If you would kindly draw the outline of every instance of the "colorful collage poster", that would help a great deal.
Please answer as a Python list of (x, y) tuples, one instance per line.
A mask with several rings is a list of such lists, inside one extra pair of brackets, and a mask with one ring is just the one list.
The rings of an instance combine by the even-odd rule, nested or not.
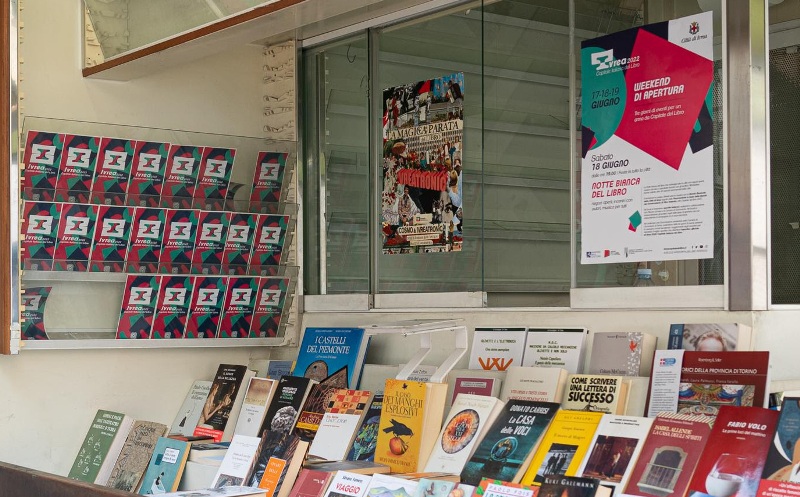
[(581, 240), (581, 264), (712, 258), (714, 229), (713, 126), (712, 94), (714, 78), (712, 12), (704, 13), (627, 30), (581, 42), (582, 87)]
[(389, 88), (383, 91), (383, 161), (382, 216), (383, 254), (450, 252), (460, 251), (462, 246), (463, 198), (463, 183), (462, 178), (464, 77), (463, 73), (455, 73), (447, 76)]

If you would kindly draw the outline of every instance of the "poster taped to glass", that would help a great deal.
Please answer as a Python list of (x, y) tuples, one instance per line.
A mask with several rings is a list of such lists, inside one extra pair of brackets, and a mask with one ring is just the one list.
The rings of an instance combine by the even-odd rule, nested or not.
[(382, 246), (384, 254), (428, 253), (460, 251), (462, 247), (463, 195), (462, 184), (464, 73), (455, 73), (450, 75), (389, 88), (383, 91), (383, 131)]

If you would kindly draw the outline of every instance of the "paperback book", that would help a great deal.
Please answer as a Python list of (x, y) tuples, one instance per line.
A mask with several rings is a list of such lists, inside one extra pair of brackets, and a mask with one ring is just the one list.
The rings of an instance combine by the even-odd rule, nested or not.
[(331, 474), (326, 472), (319, 471), (307, 468), (301, 470), (291, 491), (288, 497), (320, 497), (330, 482)]
[(251, 205), (259, 212), (264, 212), (264, 203), (278, 203), (281, 199), (281, 192), (286, 169), (288, 154), (276, 152), (260, 151), (257, 158), (257, 162), (250, 199)]
[(599, 480), (592, 478), (562, 476), (553, 477), (549, 476), (545, 476), (540, 487), (537, 497), (610, 497), (612, 494), (612, 489), (606, 486), (600, 484)]
[(236, 151), (235, 149), (225, 148), (206, 147), (203, 150), (195, 195), (195, 208), (213, 210), (221, 210), (225, 207), (224, 202), (226, 198)]
[(197, 425), (213, 382), (206, 380), (195, 380), (190, 388), (169, 430), (169, 435), (194, 436), (194, 430)]
[(53, 201), (55, 197), (55, 191), (60, 162), (65, 138), (63, 134), (30, 130), (27, 134), (23, 159), (24, 171), (22, 186), (23, 199), (30, 201)]
[(306, 328), (304, 332), (293, 374), (308, 377), (320, 382), (343, 367), (347, 367), (347, 387), (354, 388), (358, 383), (370, 337), (365, 332), (364, 328)]
[[(287, 497), (300, 471), (308, 449), (308, 442), (302, 440), (295, 436), (290, 436), (285, 450), (279, 453), (274, 451), (268, 461), (263, 475), (260, 480), (258, 487), (266, 490), (266, 497)], [(253, 476), (251, 483), (255, 478)]]
[(135, 208), (133, 216), (130, 243), (126, 260), (127, 271), (133, 273), (154, 273), (158, 271), (161, 258), (164, 228), (166, 220), (166, 210), (158, 208)]
[(246, 480), (252, 471), (255, 459), (261, 440), (259, 437), (240, 435), (234, 435), (230, 445), (224, 457), (211, 486), (215, 488), (238, 485), (246, 485)]
[(583, 368), (586, 338), (588, 334), (588, 330), (584, 328), (528, 328), (522, 366), (553, 367), (566, 369), (571, 374), (583, 373)]
[(141, 207), (159, 208), (170, 144), (161, 142), (139, 141), (135, 145), (130, 183), (128, 187), (128, 204)]
[(281, 333), (281, 324), (289, 293), (290, 280), (286, 278), (274, 277), (259, 277), (258, 282), (258, 292), (251, 325), (250, 338), (278, 337)]
[(97, 216), (97, 206), (88, 204), (82, 204), (60, 203), (60, 220), (54, 255), (53, 269), (68, 271), (86, 271), (89, 264), (89, 259)]
[(800, 476), (800, 433), (800, 398), (785, 396), (781, 402), (779, 419), (772, 443), (769, 448), (761, 478), (778, 481), (796, 481)]
[(413, 497), (417, 485), (417, 481), (408, 480), (385, 474), (374, 474), (368, 484), (364, 495), (372, 497), (391, 495), (393, 497)]
[(99, 137), (67, 134), (64, 137), (63, 150), (59, 163), (57, 180), (55, 190), (55, 200), (60, 202), (83, 203), (89, 203), (91, 188), (99, 150)]
[(485, 478), (483, 478), (474, 490), (474, 497), (536, 497), (539, 489), (531, 486), (514, 482)]
[(567, 382), (568, 374), (567, 370), (559, 367), (513, 366), (506, 371), (506, 376), (500, 396), (500, 400), (516, 399), (551, 402), (561, 403), (563, 396)]
[(92, 483), (105, 484), (120, 452), (133, 423), (133, 419), (123, 413), (106, 410), (98, 410), (85, 437), (71, 468), (68, 474), (68, 478)]
[(243, 275), (248, 273), (248, 269), (251, 259), (252, 245), (256, 226), (257, 218), (256, 214), (240, 213), (231, 213), (230, 222), (224, 247), (223, 260), (223, 273), (231, 275)]
[(751, 342), (752, 330), (749, 326), (739, 323), (678, 323), (670, 325), (667, 349), (679, 349), (695, 351), (751, 351)]
[(111, 472), (107, 486), (111, 488), (132, 492), (136, 490), (148, 466), (151, 457), (155, 450), (156, 444), (159, 438), (165, 435), (167, 429), (166, 425), (150, 421), (138, 420), (133, 423), (124, 445)]
[(364, 497), (368, 486), (371, 479), (371, 475), (367, 475), (345, 471), (337, 471), (332, 477), (329, 485), (323, 497)]
[(331, 394), (317, 431), (309, 448), (309, 456), (329, 460), (343, 460), (352, 444), (354, 438), (363, 418), (371, 403), (372, 395), (369, 391), (345, 389), (335, 389)]
[(26, 287), (21, 297), (21, 336), (22, 340), (48, 340), (49, 336), (47, 335), (44, 323), (44, 312), (46, 302), (52, 287)]
[(93, 272), (123, 272), (125, 268), (125, 262), (127, 258), (135, 209), (131, 207), (100, 205), (98, 209), (97, 221), (89, 259), (89, 270)]
[(628, 392), (628, 383), (624, 382), (622, 376), (580, 374), (568, 375), (566, 390), (561, 405), (563, 409), (602, 412), (613, 414), (624, 414), (626, 409)]
[(167, 170), (162, 187), (161, 206), (166, 208), (177, 209), (190, 209), (192, 206), (202, 153), (202, 147), (171, 144), (168, 155), (167, 164)]
[(228, 277), (210, 276), (199, 276), (194, 278), (194, 282), (186, 328), (186, 338), (215, 338), (218, 332), (225, 298), (225, 292), (228, 281)]
[(525, 328), (482, 328), (476, 327), (471, 352), (469, 364), (469, 369), (495, 370), (504, 371), (513, 365), (521, 365), (525, 348), (526, 333)]
[(139, 495), (163, 494), (176, 491), (184, 471), (191, 445), (187, 442), (164, 437), (158, 438), (158, 440), (139, 488)]
[(245, 338), (249, 337), (258, 288), (258, 278), (238, 276), (228, 278), (227, 290), (218, 334), (219, 338)]
[(51, 270), (53, 266), (55, 248), (58, 235), (59, 221), (59, 204), (48, 202), (36, 202), (26, 201), (23, 205), (23, 212), (21, 250), (23, 262), (23, 269), (36, 270)]
[(197, 238), (193, 254), (193, 272), (203, 274), (220, 274), (222, 269), (223, 254), (225, 245), (225, 241), (228, 233), (229, 213), (218, 211), (200, 211), (198, 225)]
[(278, 381), (272, 379), (257, 377), (252, 377), (249, 382), (235, 428), (233, 433), (249, 436), (258, 436), (262, 433), (259, 430), (263, 423), (267, 408), (270, 403), (277, 388)]
[(177, 339), (184, 338), (191, 299), (192, 289), (194, 278), (186, 275), (165, 275), (160, 277), (158, 296), (153, 326), (152, 339)]
[(151, 335), (156, 306), (160, 280), (157, 275), (138, 275), (132, 274), (127, 276), (119, 320), (116, 335), (116, 339), (149, 339)]
[(197, 436), (212, 436), (215, 442), (222, 441), (225, 431), (233, 432), (233, 425), (228, 431), (228, 425), (237, 399), (246, 387), (245, 379), (248, 375), (248, 370), (246, 366), (242, 365), (220, 364), (216, 373), (193, 434)]
[(355, 461), (374, 461), (374, 456), (377, 443), (377, 438), (379, 429), (380, 417), (383, 405), (383, 394), (373, 396), (366, 412), (362, 418), (360, 425), (357, 429), (352, 443), (345, 458), (346, 460)]
[(258, 274), (265, 276), (270, 272), (269, 266), (277, 266), (281, 264), (282, 254), (287, 238), (290, 219), (289, 215), (263, 214), (258, 217), (256, 234), (253, 246), (250, 263), (251, 267), (251, 273)]
[(168, 209), (166, 215), (166, 226), (160, 262), (159, 272), (163, 273), (184, 274), (190, 273), (196, 240), (198, 224), (198, 211), (190, 209)]
[(314, 384), (311, 388), (298, 416), (295, 428), (295, 433), (303, 440), (309, 442), (313, 440), (328, 405), (331, 396), (336, 390), (348, 388), (347, 379), (347, 368), (343, 367), (318, 383)]
[(96, 204), (115, 205), (125, 205), (131, 170), (136, 142), (132, 140), (103, 137), (100, 142), (97, 163), (92, 184), (91, 195), (91, 202)]
[(259, 432), (266, 430), (287, 435), (293, 431), (299, 412), (305, 401), (312, 386), (315, 382), (309, 378), (293, 376), (282, 376), (279, 381), (276, 392), (270, 404)]
[(596, 374), (630, 376), (649, 376), (654, 353), (657, 343), (657, 336), (640, 332), (596, 332), (593, 336), (592, 351), (589, 363), (588, 374)]

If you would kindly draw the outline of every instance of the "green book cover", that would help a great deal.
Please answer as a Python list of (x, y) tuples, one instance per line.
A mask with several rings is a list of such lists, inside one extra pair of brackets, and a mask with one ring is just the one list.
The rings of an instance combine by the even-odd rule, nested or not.
[(72, 479), (88, 482), (94, 482), (119, 431), (125, 415), (117, 412), (102, 410), (98, 410), (76, 457), (68, 476)]
[(177, 490), (187, 459), (191, 443), (164, 437), (160, 437), (157, 442), (153, 453), (141, 483), (139, 494), (146, 495), (161, 494)]

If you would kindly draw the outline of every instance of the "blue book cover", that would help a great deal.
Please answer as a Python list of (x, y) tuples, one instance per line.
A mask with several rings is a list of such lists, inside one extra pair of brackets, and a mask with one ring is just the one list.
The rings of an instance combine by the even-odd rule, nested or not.
[(139, 488), (139, 495), (147, 495), (173, 492), (177, 490), (188, 456), (191, 443), (165, 437), (160, 437), (157, 442), (152, 456)]
[(363, 328), (306, 328), (292, 375), (311, 378), (321, 382), (331, 374), (347, 366), (348, 387), (352, 389), (357, 388), (369, 339)]

